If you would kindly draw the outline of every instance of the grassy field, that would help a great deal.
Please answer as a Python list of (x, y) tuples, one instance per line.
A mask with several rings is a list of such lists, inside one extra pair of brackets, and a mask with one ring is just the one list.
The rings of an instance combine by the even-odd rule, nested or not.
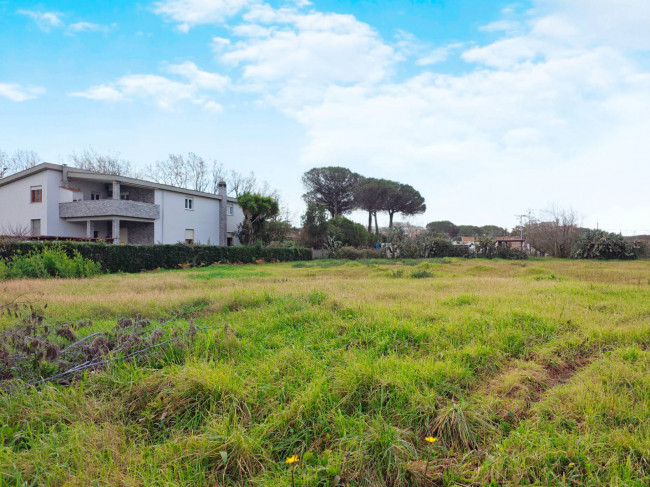
[[(108, 329), (121, 317), (140, 315), (152, 319), (172, 317), (164, 330), (187, 330), (191, 321), (202, 330), (188, 346), (171, 348), (139, 362), (113, 362), (104, 370), (89, 373), (71, 385), (0, 393), (0, 486), (289, 486), (293, 480), (285, 458), (296, 454), (295, 485), (397, 486), (483, 485), (650, 486), (650, 262), (496, 261), (442, 259), (423, 262), (347, 262), (329, 261), (251, 266), (224, 266), (74, 280), (22, 280), (0, 282), (0, 304), (21, 295), (48, 306), (45, 319), (54, 322), (94, 319), (82, 333)], [(0, 327), (10, 326), (12, 319), (3, 317)]]

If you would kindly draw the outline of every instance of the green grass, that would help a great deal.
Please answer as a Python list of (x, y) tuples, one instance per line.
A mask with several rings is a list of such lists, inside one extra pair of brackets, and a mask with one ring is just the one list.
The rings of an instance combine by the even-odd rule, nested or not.
[[(74, 384), (0, 394), (0, 486), (290, 486), (292, 477), (284, 459), (297, 454), (296, 486), (334, 485), (371, 486), (479, 485), (644, 486), (650, 482), (650, 262), (584, 262), (535, 259), (524, 262), (436, 259), (413, 261), (321, 261), (253, 266), (227, 266), (70, 280), (19, 280), (0, 283), (0, 303), (22, 295), (48, 306), (46, 316), (52, 322), (93, 318), (95, 324), (83, 333), (108, 329), (119, 316), (175, 317), (174, 326), (188, 326), (186, 319), (213, 330), (198, 334), (193, 344), (138, 363), (112, 363), (106, 370), (93, 372)], [(430, 464), (425, 436), (438, 437)], [(3, 315), (0, 327), (10, 326), (13, 320)]]

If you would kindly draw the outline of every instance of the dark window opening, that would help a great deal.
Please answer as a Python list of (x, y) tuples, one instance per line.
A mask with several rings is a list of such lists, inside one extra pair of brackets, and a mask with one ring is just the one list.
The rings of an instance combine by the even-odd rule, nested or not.
[(42, 202), (42, 189), (32, 189), (31, 192), (31, 202), (34, 203), (38, 203)]

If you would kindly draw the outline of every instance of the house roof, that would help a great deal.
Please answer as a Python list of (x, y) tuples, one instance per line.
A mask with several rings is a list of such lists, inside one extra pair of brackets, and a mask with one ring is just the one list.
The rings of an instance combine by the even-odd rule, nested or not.
[[(46, 170), (52, 170), (62, 172), (67, 171), (67, 178), (73, 178), (106, 182), (117, 182), (135, 186), (165, 190), (191, 195), (221, 200), (221, 195), (172, 186), (124, 176), (105, 174), (100, 173), (59, 164), (46, 163), (42, 163), (33, 167), (0, 179), (0, 187)], [(233, 203), (237, 203), (236, 198), (228, 197), (226, 202)]]

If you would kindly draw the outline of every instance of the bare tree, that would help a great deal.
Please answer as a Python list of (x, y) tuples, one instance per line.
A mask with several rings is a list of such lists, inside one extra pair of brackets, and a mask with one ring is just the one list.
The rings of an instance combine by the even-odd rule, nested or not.
[(131, 176), (133, 173), (131, 162), (121, 158), (118, 153), (103, 155), (98, 153), (93, 149), (87, 149), (80, 153), (73, 152), (69, 157), (69, 160), (72, 165), (78, 168), (103, 174), (126, 176)]
[(231, 170), (228, 175), (227, 181), (229, 193), (233, 195), (237, 198), (243, 194), (248, 193), (256, 193), (257, 185), (257, 181), (253, 172), (246, 176), (233, 170)]
[(525, 227), (526, 238), (532, 247), (538, 251), (553, 257), (566, 258), (570, 256), (573, 248), (580, 234), (579, 221), (577, 213), (572, 209), (561, 209), (556, 206), (552, 206), (551, 208), (543, 212), (542, 219), (531, 217)]
[(222, 163), (217, 163), (217, 161), (213, 161), (212, 167), (210, 175), (211, 192), (215, 194), (219, 193), (219, 183), (227, 180), (227, 174), (225, 169)]
[(22, 238), (27, 237), (31, 235), (31, 231), (29, 226), (20, 224), (7, 224), (0, 227), (0, 234), (4, 237), (18, 238)]
[(212, 181), (213, 175), (208, 165), (203, 158), (190, 151), (185, 158), (182, 154), (169, 154), (167, 159), (158, 161), (153, 165), (147, 166), (146, 172), (148, 177), (159, 183), (205, 192), (217, 187)]
[(187, 156), (187, 163), (190, 181), (190, 187), (195, 190), (204, 192), (207, 191), (210, 185), (210, 171), (204, 159), (191, 152)]
[(39, 155), (35, 151), (29, 150), (17, 150), (13, 155), (9, 155), (3, 151), (0, 151), (0, 179), (14, 173), (28, 169), (35, 166), (41, 162)]

